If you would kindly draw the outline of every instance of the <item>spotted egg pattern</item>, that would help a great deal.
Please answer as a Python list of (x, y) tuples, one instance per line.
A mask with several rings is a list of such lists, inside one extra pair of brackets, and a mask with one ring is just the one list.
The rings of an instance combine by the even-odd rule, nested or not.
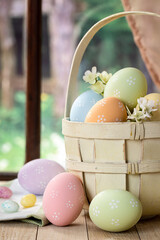
[(58, 191), (54, 190), (52, 190), (50, 194), (50, 197), (54, 199), (58, 197), (59, 193)]
[(135, 108), (137, 104), (137, 99), (146, 95), (147, 91), (147, 82), (145, 77), (143, 73), (138, 69), (130, 67), (126, 68), (124, 68), (118, 71), (111, 77), (106, 85), (104, 92), (104, 97), (111, 97), (113, 96), (119, 98), (124, 104), (128, 106), (130, 110), (133, 110), (134, 106)]
[(130, 86), (135, 85), (136, 81), (136, 77), (130, 76), (126, 79), (127, 84)]
[(119, 226), (119, 224), (120, 226), (119, 219), (112, 219), (112, 220), (111, 224), (115, 226)]
[(114, 89), (113, 96), (115, 97), (119, 97), (120, 99), (121, 94), (119, 90), (117, 88), (115, 91)]
[(93, 215), (97, 216), (97, 218), (100, 213), (99, 207), (97, 206), (96, 205), (93, 209)]
[(107, 97), (109, 98), (105, 98), (99, 101), (91, 108), (86, 117), (85, 122), (95, 122), (99, 123), (112, 122), (123, 122), (127, 120), (127, 112), (125, 107), (123, 103), (118, 99), (114, 97)]
[(119, 205), (118, 205), (120, 201), (118, 200), (114, 200), (114, 199), (110, 201), (109, 204), (112, 210), (113, 209), (118, 208)]
[(91, 90), (88, 90), (77, 97), (72, 105), (70, 115), (70, 121), (80, 122), (84, 122), (86, 116), (91, 107), (98, 101), (101, 99), (102, 99), (102, 95), (98, 94), (95, 92)]
[(52, 217), (55, 222), (59, 221), (60, 219), (60, 212), (53, 212)]
[(1, 204), (1, 206), (2, 210), (7, 213), (13, 213), (18, 211), (19, 210), (19, 206), (18, 203), (12, 200), (7, 200), (5, 201)]
[(91, 218), (92, 221), (101, 229), (113, 232), (119, 232), (124, 231), (134, 226), (140, 218), (142, 213), (142, 206), (138, 198), (136, 197), (131, 193), (127, 191), (121, 190), (106, 190), (102, 192), (101, 192), (95, 196), (91, 202), (89, 209), (89, 214)]
[(82, 209), (84, 203), (85, 197), (85, 196), (83, 188), (81, 181), (77, 177), (70, 173), (62, 173), (58, 175), (55, 178), (50, 181), (45, 190), (43, 198), (43, 208), (46, 216), (50, 222), (58, 226), (64, 226), (69, 224), (73, 222), (79, 215)]
[(49, 181), (55, 176), (60, 173), (65, 171), (63, 167), (61, 165), (54, 161), (45, 159), (37, 159), (33, 160), (24, 165), (18, 174), (18, 180), (20, 184), (23, 188), (29, 192), (34, 194), (41, 195), (43, 194), (46, 187)]

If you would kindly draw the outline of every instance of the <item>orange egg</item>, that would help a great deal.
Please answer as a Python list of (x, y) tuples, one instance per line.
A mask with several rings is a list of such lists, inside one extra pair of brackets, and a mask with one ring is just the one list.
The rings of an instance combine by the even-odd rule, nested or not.
[(85, 119), (85, 122), (95, 122), (99, 123), (112, 122), (125, 122), (127, 119), (127, 112), (125, 107), (123, 103), (118, 99), (114, 97), (106, 97), (108, 98), (104, 98), (97, 102), (90, 110), (87, 115)]

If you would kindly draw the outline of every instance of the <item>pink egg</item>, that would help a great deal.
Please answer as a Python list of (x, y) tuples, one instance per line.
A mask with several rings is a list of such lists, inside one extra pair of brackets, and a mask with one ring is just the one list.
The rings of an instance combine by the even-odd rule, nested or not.
[(59, 226), (63, 226), (71, 224), (79, 215), (83, 207), (84, 202), (85, 200), (85, 196), (83, 186), (79, 178), (72, 174), (65, 172), (67, 173), (62, 173), (53, 178), (48, 184), (45, 190), (43, 198), (43, 208), (46, 216), (49, 221), (53, 224)]
[(4, 186), (0, 186), (0, 198), (8, 199), (12, 196), (12, 192), (9, 188)]

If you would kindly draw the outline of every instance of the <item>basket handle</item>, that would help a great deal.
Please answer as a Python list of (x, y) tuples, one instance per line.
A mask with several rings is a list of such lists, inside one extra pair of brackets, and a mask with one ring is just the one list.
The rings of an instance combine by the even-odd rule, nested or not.
[(68, 84), (67, 90), (66, 103), (65, 108), (65, 112), (64, 116), (67, 117), (69, 117), (70, 111), (70, 109), (74, 100), (76, 96), (76, 92), (77, 78), (80, 64), (85, 51), (87, 47), (91, 40), (98, 31), (103, 27), (109, 23), (115, 20), (125, 16), (132, 15), (148, 15), (160, 18), (160, 15), (155, 13), (150, 12), (138, 11), (129, 11), (127, 12), (122, 12), (111, 15), (101, 20), (91, 27), (87, 33), (84, 36), (78, 45), (74, 54), (72, 62), (71, 67)]

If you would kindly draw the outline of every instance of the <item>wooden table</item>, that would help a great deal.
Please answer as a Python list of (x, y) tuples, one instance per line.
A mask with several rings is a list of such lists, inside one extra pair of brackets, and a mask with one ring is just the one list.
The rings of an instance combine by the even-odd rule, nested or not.
[(160, 216), (155, 217), (149, 220), (141, 220), (136, 226), (132, 228), (128, 231), (120, 233), (112, 233), (104, 231), (96, 227), (91, 221), (88, 216), (88, 212), (83, 210), (78, 218), (74, 223), (69, 226), (65, 227), (57, 227), (51, 224), (44, 227), (39, 227), (33, 224), (23, 223), (19, 221), (1, 222), (0, 225), (0, 240), (73, 240), (104, 240), (108, 239), (115, 240), (113, 239), (130, 240), (136, 240), (140, 239), (145, 240), (160, 240)]

